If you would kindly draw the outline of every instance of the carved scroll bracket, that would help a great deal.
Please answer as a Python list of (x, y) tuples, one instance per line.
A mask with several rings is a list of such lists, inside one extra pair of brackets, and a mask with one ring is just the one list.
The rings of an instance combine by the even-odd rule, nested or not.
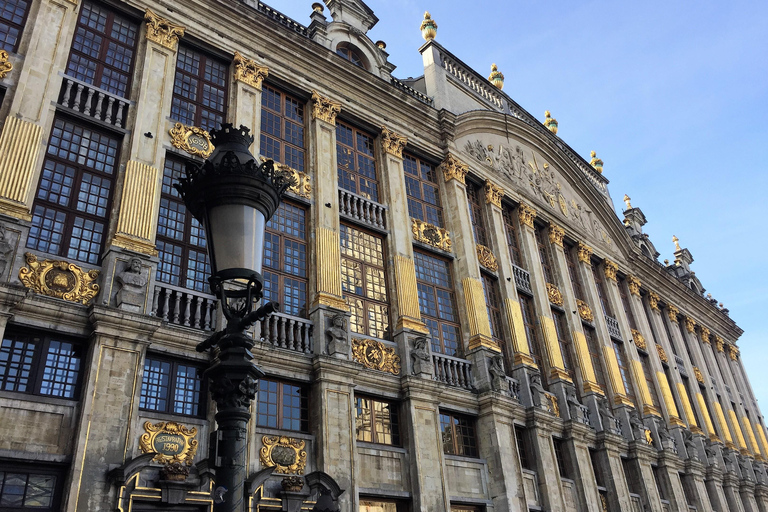
[(77, 265), (66, 261), (46, 260), (40, 263), (33, 253), (25, 253), (26, 267), (22, 267), (19, 271), (19, 277), (24, 286), (40, 294), (75, 302), (86, 304), (96, 296), (100, 289), (99, 285), (93, 282), (98, 278), (100, 272), (94, 269), (85, 271)]
[(440, 228), (429, 223), (412, 218), (412, 233), (417, 241), (431, 245), (447, 252), (451, 252), (452, 243), (448, 231), (443, 228)]
[(376, 340), (357, 338), (353, 338), (352, 343), (352, 353), (354, 360), (362, 364), (367, 368), (399, 375), (401, 367), (400, 357), (395, 352), (394, 348), (385, 346), (384, 344)]

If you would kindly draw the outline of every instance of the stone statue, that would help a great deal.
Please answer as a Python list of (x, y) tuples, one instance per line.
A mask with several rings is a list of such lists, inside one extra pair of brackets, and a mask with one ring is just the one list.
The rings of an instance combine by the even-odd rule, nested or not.
[(346, 323), (344, 314), (336, 314), (331, 319), (331, 326), (325, 332), (328, 343), (327, 348), (328, 354), (340, 358), (348, 358), (350, 353), (351, 347), (348, 338), (348, 334), (345, 325)]
[(588, 420), (585, 415), (583, 406), (578, 400), (575, 392), (572, 389), (567, 396), (567, 401), (569, 409), (571, 420), (576, 422), (585, 424), (589, 424)]
[(506, 378), (506, 374), (503, 365), (503, 355), (496, 355), (491, 359), (491, 363), (488, 370), (491, 377), (491, 388), (497, 392), (508, 393), (508, 389)]
[(433, 375), (434, 367), (430, 353), (429, 342), (428, 338), (425, 336), (421, 336), (414, 339), (414, 344), (410, 354), (412, 365), (412, 374), (417, 375), (424, 375), (430, 377)]
[(756, 462), (753, 464), (753, 468), (755, 475), (757, 483), (761, 484), (765, 484), (765, 473), (764, 475), (765, 469), (763, 464)]
[(131, 258), (128, 265), (125, 270), (116, 276), (116, 280), (121, 286), (116, 297), (118, 308), (135, 313), (141, 313), (144, 306), (146, 294), (146, 287), (148, 282), (148, 278), (143, 268), (141, 259), (137, 258)]
[(739, 462), (739, 466), (742, 474), (742, 478), (748, 481), (752, 481), (748, 458), (744, 456), (741, 456), (738, 458)]
[(632, 410), (630, 414), (630, 423), (632, 428), (633, 436), (636, 441), (642, 441), (646, 440), (646, 429), (645, 425), (636, 410)]
[(676, 452), (676, 447), (675, 442), (669, 431), (666, 426), (664, 420), (657, 422), (657, 430), (659, 437), (660, 445), (659, 449), (670, 449)]
[(603, 426), (603, 430), (616, 434), (621, 434), (617, 432), (616, 423), (616, 419), (611, 410), (608, 402), (607, 398), (602, 398), (604, 399), (599, 400), (599, 410), (601, 421)]
[(537, 373), (533, 373), (530, 378), (530, 388), (534, 407), (548, 409), (548, 399), (546, 395), (546, 392), (541, 382), (541, 376)]
[(696, 445), (695, 439), (690, 431), (686, 430), (683, 430), (684, 441), (687, 453), (690, 460), (698, 462), (700, 459), (698, 453), (698, 448)]
[(736, 463), (734, 460), (735, 452), (731, 452), (724, 456), (724, 459), (726, 464), (726, 468), (727, 472), (737, 474)]
[(5, 271), (8, 266), (10, 262), (13, 247), (7, 238), (5, 226), (0, 225), (0, 280), (4, 275)]
[(719, 467), (716, 450), (711, 442), (705, 446), (705, 452), (707, 459), (707, 463), (710, 467), (717, 468)]

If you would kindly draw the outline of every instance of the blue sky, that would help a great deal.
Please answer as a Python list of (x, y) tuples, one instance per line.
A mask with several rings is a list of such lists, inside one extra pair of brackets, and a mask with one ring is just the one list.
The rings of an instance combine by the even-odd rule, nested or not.
[[(754, 390), (764, 413), (768, 413), (768, 273), (765, 269), (768, 168), (768, 1), (664, 1), (626, 2), (553, 0), (546, 2), (368, 0), (380, 21), (368, 35), (385, 41), (398, 78), (422, 75), (420, 23), (426, 9), (438, 23), (437, 41), (469, 65), (486, 76), (493, 61), (506, 76), (504, 92), (542, 121), (547, 108), (559, 122), (559, 136), (588, 160), (591, 149), (605, 162), (604, 171), (618, 214), (623, 206), (621, 199), (626, 192), (649, 219), (645, 229), (661, 254), (660, 260), (673, 259), (673, 234), (694, 256), (692, 268), (712, 296), (723, 302), (744, 332), (738, 343)], [(309, 24), (310, 1), (274, 1), (266, 3), (303, 24)]]

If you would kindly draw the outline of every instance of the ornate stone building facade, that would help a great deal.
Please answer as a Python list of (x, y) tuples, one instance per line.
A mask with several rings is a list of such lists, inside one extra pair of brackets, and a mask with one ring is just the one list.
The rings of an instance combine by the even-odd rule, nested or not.
[(282, 311), (254, 328), (256, 359), (266, 374), (251, 412), (245, 509), (252, 511), (311, 509), (322, 492), (337, 496), (340, 511), (356, 511), (768, 511), (766, 429), (735, 344), (742, 331), (708, 295), (693, 272), (691, 252), (677, 245), (674, 264), (663, 264), (643, 229), (646, 216), (625, 197), (624, 219), (616, 217), (600, 158), (583, 159), (557, 136), (557, 121), (547, 112), (543, 124), (502, 92), (504, 77), (494, 66), (487, 80), (436, 41), (437, 23), (427, 15), (422, 23), (424, 76), (406, 81), (396, 79), (383, 44), (365, 35), (379, 20), (360, 0), (328, 0), (313, 7), (306, 27), (256, 0), (192, 0), (183, 5), (151, 0), (6, 0), (0, 3), (0, 508), (87, 511), (210, 510), (217, 495), (209, 437), (215, 427), (203, 372), (209, 356), (193, 349), (223, 322), (206, 282), (208, 270), (205, 236), (172, 187), (187, 162), (204, 158), (213, 150), (207, 131), (226, 121), (250, 127), (255, 136), (252, 153), (275, 160), (295, 175), (295, 185), (267, 227), (263, 269), (267, 298), (282, 303)]

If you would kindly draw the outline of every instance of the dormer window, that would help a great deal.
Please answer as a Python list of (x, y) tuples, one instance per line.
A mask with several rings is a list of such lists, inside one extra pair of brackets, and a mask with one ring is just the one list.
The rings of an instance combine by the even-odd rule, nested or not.
[(337, 48), (336, 53), (346, 60), (347, 60), (359, 67), (366, 69), (365, 61), (359, 52), (349, 45), (341, 43)]

